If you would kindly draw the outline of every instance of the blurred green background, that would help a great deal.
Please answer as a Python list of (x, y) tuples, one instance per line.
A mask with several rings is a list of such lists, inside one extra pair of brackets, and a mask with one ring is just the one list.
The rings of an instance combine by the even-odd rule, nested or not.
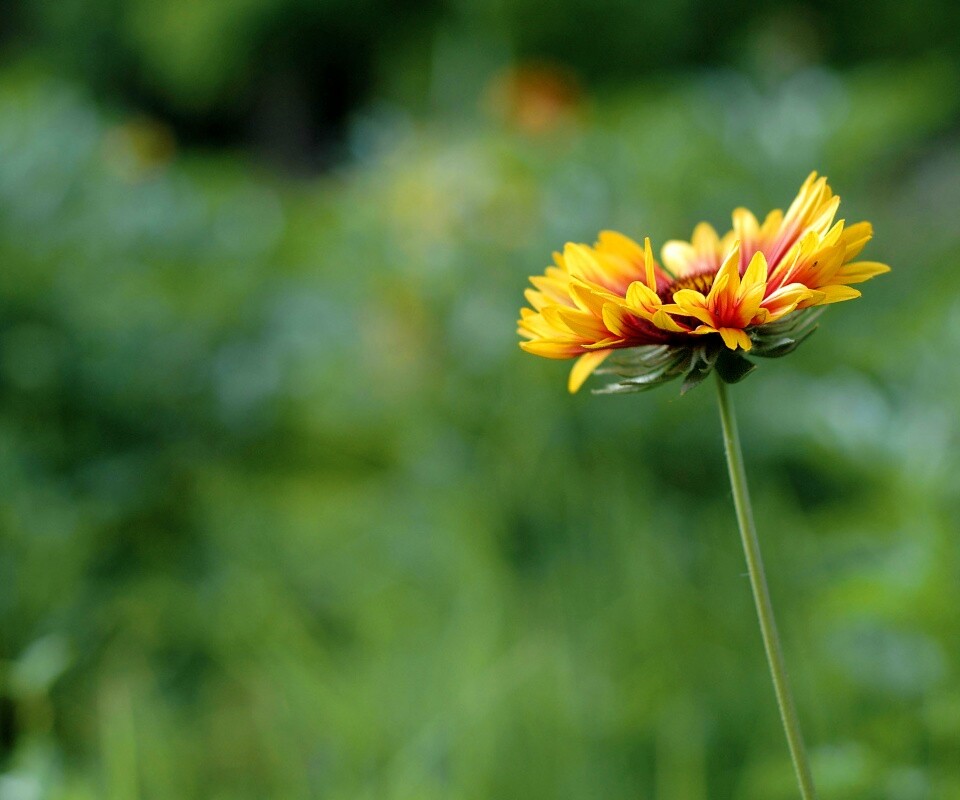
[(591, 241), (602, 227), (663, 241), (687, 235), (700, 218), (725, 227), (732, 207), (785, 208), (810, 169), (829, 174), (847, 220), (871, 219), (877, 231), (865, 257), (894, 265), (859, 301), (829, 309), (815, 338), (787, 360), (769, 361), (734, 392), (775, 604), (822, 799), (960, 799), (960, 462), (957, 457), (960, 384), (960, 20), (952, 2), (653, 3), (523, 0), (22, 0), (3, 4), (0, 34), (0, 800), (232, 800), (787, 799), (797, 795), (765, 665), (730, 500), (712, 387), (613, 398), (565, 393), (567, 365), (522, 354), (514, 329), (525, 283), (566, 240)]

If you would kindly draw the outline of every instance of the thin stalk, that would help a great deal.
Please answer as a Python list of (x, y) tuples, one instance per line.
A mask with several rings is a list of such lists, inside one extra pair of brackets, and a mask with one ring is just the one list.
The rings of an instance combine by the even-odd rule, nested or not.
[(778, 635), (752, 512), (740, 443), (733, 407), (723, 380), (717, 375), (719, 409), (733, 498), (762, 636), (782, 721), (803, 800), (815, 800), (816, 795), (810, 766), (804, 745), (796, 710), (790, 690), (780, 642)]

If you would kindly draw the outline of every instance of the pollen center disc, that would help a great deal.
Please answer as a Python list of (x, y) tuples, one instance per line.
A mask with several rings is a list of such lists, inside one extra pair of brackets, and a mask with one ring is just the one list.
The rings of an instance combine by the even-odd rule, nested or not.
[(697, 273), (686, 275), (673, 281), (665, 287), (658, 293), (661, 299), (666, 302), (671, 301), (675, 292), (686, 289), (693, 289), (705, 295), (709, 292), (713, 284), (716, 274), (714, 271)]

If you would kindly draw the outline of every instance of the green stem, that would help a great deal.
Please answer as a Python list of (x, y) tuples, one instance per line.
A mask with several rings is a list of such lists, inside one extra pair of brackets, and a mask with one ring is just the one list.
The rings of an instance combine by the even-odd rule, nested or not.
[(815, 800), (816, 796), (810, 767), (803, 741), (797, 714), (790, 690), (780, 642), (777, 630), (752, 513), (735, 415), (724, 381), (717, 374), (718, 400), (726, 454), (734, 502), (762, 636), (782, 721), (803, 800)]

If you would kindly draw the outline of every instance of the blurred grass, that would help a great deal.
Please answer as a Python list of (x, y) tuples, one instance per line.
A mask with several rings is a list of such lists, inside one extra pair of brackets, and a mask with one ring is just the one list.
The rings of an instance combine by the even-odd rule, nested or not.
[(609, 399), (564, 393), (566, 367), (519, 352), (513, 326), (525, 282), (565, 240), (591, 240), (602, 227), (663, 240), (687, 235), (701, 217), (721, 226), (733, 206), (783, 207), (812, 167), (829, 174), (849, 220), (870, 219), (878, 232), (866, 256), (891, 263), (895, 272), (866, 286), (865, 299), (828, 312), (815, 338), (787, 361), (766, 362), (735, 394), (775, 602), (823, 798), (960, 798), (957, 416), (960, 344), (958, 74), (949, 61), (925, 60), (906, 68), (810, 69), (766, 88), (735, 72), (708, 71), (587, 98), (537, 134), (491, 119), (423, 121), (383, 106), (354, 123), (350, 166), (314, 181), (280, 178), (234, 154), (181, 153), (162, 124), (102, 111), (75, 86), (24, 71), (0, 74), (0, 527), (0, 735), (5, 749), (0, 800), (35, 798), (670, 798), (792, 798), (795, 792), (742, 567), (711, 391)]

